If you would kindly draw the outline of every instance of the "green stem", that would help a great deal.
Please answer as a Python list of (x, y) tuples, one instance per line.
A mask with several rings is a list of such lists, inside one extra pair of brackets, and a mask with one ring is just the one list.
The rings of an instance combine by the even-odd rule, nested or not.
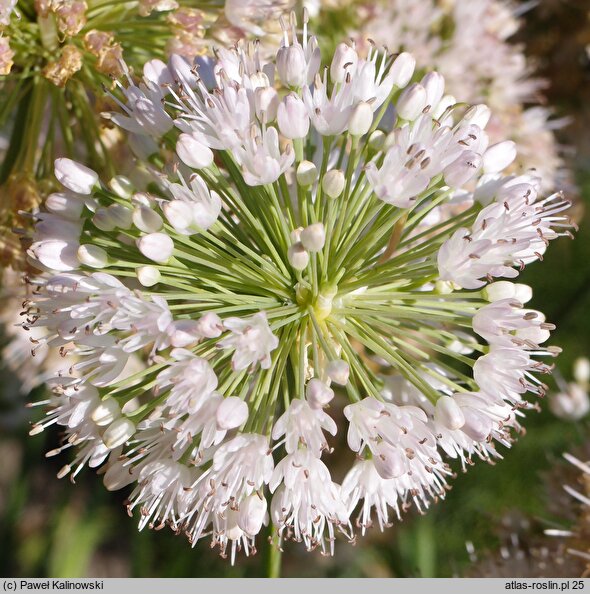
[(280, 547), (279, 537), (275, 526), (271, 523), (270, 532), (270, 542), (268, 560), (268, 578), (281, 578), (281, 569), (282, 551)]

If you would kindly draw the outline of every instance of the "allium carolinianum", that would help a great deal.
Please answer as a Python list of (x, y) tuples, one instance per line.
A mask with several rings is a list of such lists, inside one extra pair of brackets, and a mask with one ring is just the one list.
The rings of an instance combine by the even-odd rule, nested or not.
[[(45, 418), (33, 425), (32, 434), (56, 423), (65, 430), (64, 446), (77, 452), (59, 474), (75, 477), (84, 466), (101, 467), (108, 490), (133, 485), (128, 510), (139, 510), (140, 527), (169, 526), (194, 542), (207, 537), (233, 560), (238, 549), (253, 553), (257, 534), (270, 522), (276, 538), (302, 541), (306, 548), (332, 552), (337, 534), (350, 538), (376, 522), (382, 528), (413, 503), (421, 510), (445, 494), (453, 458), (465, 468), (476, 457), (489, 461), (500, 456), (495, 444), (510, 445), (529, 404), (525, 395), (541, 396), (546, 389), (538, 374), (549, 373), (556, 348), (545, 346), (552, 324), (528, 305), (531, 290), (512, 281), (526, 264), (540, 259), (551, 239), (570, 233), (562, 196), (539, 197), (539, 179), (532, 174), (502, 175), (515, 153), (511, 142), (490, 146), (485, 129), (491, 111), (484, 105), (465, 106), (445, 94), (443, 77), (433, 71), (413, 85), (414, 57), (373, 48), (364, 56), (345, 43), (324, 58), (305, 21), (300, 35), (292, 16), (274, 61), (265, 64), (254, 44), (219, 50), (212, 73), (177, 60), (146, 63), (143, 82), (126, 88), (125, 114), (112, 117), (146, 141), (135, 145), (162, 149), (140, 159), (155, 181), (143, 189), (120, 176), (103, 185), (87, 167), (67, 159), (56, 160), (56, 175), (65, 189), (49, 197), (46, 211), (39, 213), (29, 259), (46, 272), (34, 279), (23, 326), (44, 328), (47, 344), (76, 359), (55, 379)], [(331, 474), (330, 461), (336, 433), (346, 433), (351, 468), (340, 485)], [(132, 354), (143, 354), (146, 368), (130, 376), (124, 371)], [(331, 412), (342, 409), (347, 427), (338, 427)], [(165, 162), (173, 148), (180, 159)]]

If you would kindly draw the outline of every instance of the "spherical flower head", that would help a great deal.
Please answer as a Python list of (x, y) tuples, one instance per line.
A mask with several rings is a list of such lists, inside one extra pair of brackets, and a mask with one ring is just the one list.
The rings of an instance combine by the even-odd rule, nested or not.
[[(332, 554), (337, 540), (353, 539), (356, 525), (363, 534), (375, 520), (382, 529), (413, 504), (422, 512), (445, 494), (455, 466), (466, 468), (476, 459), (495, 461), (497, 442), (508, 447), (521, 430), (522, 415), (548, 388), (537, 375), (551, 373), (549, 361), (559, 350), (547, 345), (554, 326), (531, 306), (531, 289), (514, 281), (528, 263), (539, 260), (553, 239), (570, 234), (563, 196), (542, 197), (537, 177), (505, 175), (501, 170), (512, 159), (513, 145), (491, 143), (485, 129), (491, 112), (484, 104), (469, 107), (445, 94), (445, 79), (434, 71), (413, 82), (414, 61), (407, 53), (392, 59), (385, 49), (341, 45), (320, 70), (319, 46), (304, 20), (301, 36), (291, 16), (273, 60), (265, 61), (257, 43), (219, 50), (216, 63), (152, 60), (143, 69), (143, 80), (121, 85), (124, 101), (110, 119), (143, 140), (147, 149), (137, 157), (152, 178), (134, 183), (119, 176), (105, 184), (90, 169), (64, 158), (56, 163), (57, 178), (66, 188), (52, 195), (37, 219), (28, 259), (41, 269), (22, 316), (24, 328), (43, 328), (43, 344), (73, 359), (55, 380), (46, 416), (33, 427), (33, 434), (54, 423), (63, 427), (78, 456), (59, 476), (103, 464), (107, 489), (134, 485), (128, 510), (141, 509), (140, 528), (169, 526), (195, 542), (206, 537), (234, 562), (240, 550), (253, 554), (262, 526), (272, 521), (275, 540), (291, 539)], [(330, 471), (336, 433), (344, 433), (353, 465), (340, 486)], [(141, 357), (144, 369), (128, 375), (134, 357)]]

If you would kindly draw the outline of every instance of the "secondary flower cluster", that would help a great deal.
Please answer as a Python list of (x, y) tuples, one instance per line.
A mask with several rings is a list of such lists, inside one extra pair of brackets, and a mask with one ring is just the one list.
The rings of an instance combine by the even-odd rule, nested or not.
[[(32, 280), (23, 326), (44, 329), (46, 344), (75, 359), (54, 380), (45, 418), (33, 426), (34, 434), (55, 423), (64, 429), (64, 443), (51, 455), (73, 447), (75, 454), (59, 474), (75, 476), (84, 466), (101, 467), (108, 490), (133, 484), (128, 511), (139, 510), (140, 528), (169, 526), (194, 542), (208, 536), (223, 554), (253, 553), (257, 534), (270, 522), (275, 540), (293, 539), (331, 554), (337, 532), (352, 539), (354, 522), (362, 533), (375, 521), (382, 528), (413, 503), (421, 510), (445, 494), (452, 458), (467, 466), (476, 456), (488, 461), (499, 456), (495, 443), (510, 445), (527, 404), (525, 394), (542, 395), (546, 388), (536, 375), (549, 372), (557, 349), (543, 346), (553, 326), (526, 304), (532, 296), (529, 287), (496, 278), (516, 278), (521, 267), (541, 257), (551, 239), (569, 233), (563, 197), (539, 198), (539, 179), (532, 174), (502, 175), (516, 155), (512, 141), (490, 144), (485, 129), (491, 110), (481, 104), (468, 107), (446, 94), (443, 76), (431, 71), (412, 84), (416, 62), (408, 52), (393, 56), (374, 46), (363, 56), (352, 45), (340, 44), (323, 68), (320, 46), (304, 24), (301, 36), (292, 16), (273, 62), (264, 62), (254, 44), (219, 50), (215, 64), (190, 67), (181, 57), (147, 62), (142, 82), (121, 87), (126, 99), (111, 119), (129, 131), (151, 184), (142, 189), (120, 176), (103, 185), (94, 171), (67, 159), (57, 159), (54, 173), (65, 189), (49, 196), (37, 222), (29, 258), (45, 272)], [(340, 483), (329, 469), (332, 437), (345, 431), (352, 467)], [(127, 367), (134, 353), (144, 356), (145, 368), (132, 374)], [(338, 427), (333, 414), (341, 409), (348, 428)]]
[(590, 410), (590, 398), (589, 394), (590, 382), (590, 361), (584, 357), (580, 357), (574, 361), (573, 370), (573, 381), (567, 383), (557, 369), (554, 375), (558, 390), (550, 394), (549, 403), (549, 408), (554, 415), (562, 419), (570, 421), (578, 421), (587, 415)]
[(427, 70), (434, 68), (445, 77), (448, 92), (458, 99), (472, 103), (485, 102), (492, 110), (493, 114), (487, 131), (493, 141), (509, 139), (516, 141), (518, 152), (515, 164), (537, 170), (543, 181), (543, 189), (559, 187), (564, 176), (564, 168), (553, 130), (563, 124), (551, 118), (551, 110), (543, 105), (540, 94), (546, 82), (533, 76), (534, 66), (527, 57), (522, 46), (512, 40), (520, 26), (519, 17), (530, 5), (521, 6), (508, 0), (471, 0), (467, 2), (452, 0), (379, 0), (371, 2), (364, 0), (308, 0), (307, 5), (320, 12), (319, 19), (342, 24), (346, 31), (332, 30), (330, 34), (339, 38), (346, 33), (362, 45), (369, 36), (375, 43), (402, 48), (415, 56), (419, 68)]

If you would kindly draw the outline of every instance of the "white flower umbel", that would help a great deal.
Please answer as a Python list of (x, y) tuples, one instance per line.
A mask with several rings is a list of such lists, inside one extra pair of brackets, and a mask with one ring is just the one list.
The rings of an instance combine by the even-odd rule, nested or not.
[[(342, 45), (320, 65), (318, 44), (304, 26), (301, 39), (291, 17), (274, 61), (263, 63), (257, 44), (221, 49), (210, 72), (176, 58), (146, 65), (143, 83), (126, 88), (125, 114), (113, 119), (163, 150), (139, 159), (153, 179), (137, 189), (124, 177), (102, 186), (92, 172), (72, 162), (58, 162), (57, 174), (69, 190), (52, 196), (40, 214), (28, 257), (44, 271), (31, 284), (23, 325), (64, 356), (63, 372), (51, 382), (56, 394), (45, 403), (48, 415), (33, 426), (33, 434), (54, 423), (63, 427), (78, 455), (59, 475), (106, 462), (105, 485), (111, 490), (135, 483), (129, 510), (141, 509), (141, 527), (169, 525), (195, 543), (206, 536), (233, 560), (239, 550), (253, 554), (257, 534), (271, 521), (273, 542), (293, 539), (331, 554), (338, 534), (353, 538), (351, 517), (365, 531), (375, 518), (381, 529), (413, 503), (422, 511), (445, 494), (453, 458), (466, 468), (474, 458), (498, 459), (497, 442), (508, 447), (519, 430), (528, 392), (540, 397), (546, 390), (536, 374), (548, 373), (557, 350), (545, 345), (553, 326), (538, 312), (522, 305), (532, 298), (529, 288), (499, 278), (516, 278), (521, 267), (540, 258), (552, 239), (570, 232), (562, 197), (539, 198), (539, 180), (532, 176), (506, 177), (499, 170), (514, 157), (512, 143), (490, 146), (485, 128), (491, 113), (485, 105), (468, 106), (445, 94), (443, 77), (433, 72), (413, 82), (414, 59), (405, 52), (396, 57), (377, 47), (364, 54), (353, 45)], [(350, 459), (357, 458), (341, 486), (332, 480), (329, 468), (337, 430), (347, 433)], [(145, 367), (129, 375), (128, 361), (141, 355)]]

